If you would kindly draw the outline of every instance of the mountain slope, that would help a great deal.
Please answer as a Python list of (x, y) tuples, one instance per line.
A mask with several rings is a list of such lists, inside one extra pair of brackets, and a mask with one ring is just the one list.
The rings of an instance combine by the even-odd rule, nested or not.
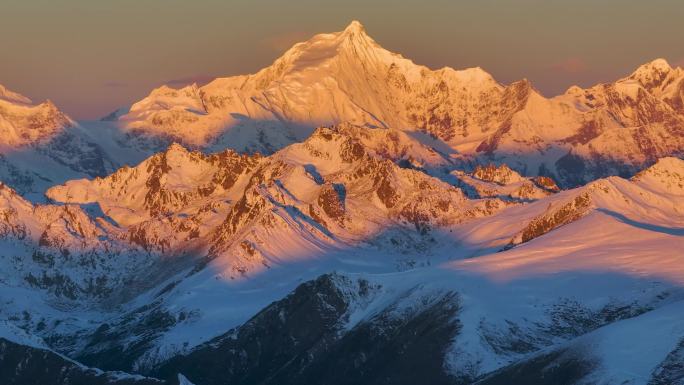
[[(397, 141), (424, 155), (409, 168), (398, 167), (403, 153), (380, 145), (392, 130), (345, 126), (317, 129), (306, 141), (289, 146), (269, 156), (240, 155), (230, 150), (209, 156), (175, 145), (135, 167), (123, 168), (108, 177), (74, 181), (49, 189), (48, 196), (67, 205), (34, 205), (5, 187), (2, 219), (4, 235), (3, 317), (9, 322), (49, 341), (52, 347), (92, 367), (143, 373), (171, 380), (181, 371), (193, 382), (221, 383), (232, 366), (234, 379), (281, 383), (322, 377), (333, 364), (349, 374), (329, 381), (383, 381), (371, 373), (401, 373), (381, 364), (388, 353), (405, 364), (428, 357), (429, 374), (416, 368), (412, 375), (429, 376), (439, 383), (470, 384), (497, 370), (524, 362), (534, 354), (559, 349), (594, 331), (606, 330), (617, 321), (651, 313), (681, 299), (682, 273), (679, 248), (681, 242), (684, 160), (666, 157), (630, 180), (615, 177), (599, 180), (583, 187), (522, 202), (497, 199), (470, 199), (462, 191), (413, 168), (419, 165), (441, 164), (443, 158), (403, 136)], [(528, 181), (505, 167), (482, 167), (471, 177), (497, 186)], [(344, 271), (337, 278), (329, 276), (280, 302), (296, 285), (332, 271)], [(321, 318), (316, 336), (297, 331), (302, 321)], [(105, 271), (108, 278), (101, 291), (87, 292), (88, 283)], [(255, 355), (255, 347), (270, 340), (275, 357)], [(279, 340), (253, 331), (275, 329), (287, 336)], [(665, 367), (672, 347), (662, 347), (663, 357), (653, 357)], [(248, 351), (258, 367), (245, 366), (241, 350)], [(204, 362), (211, 370), (195, 372), (196, 360)], [(417, 330), (424, 330), (426, 340), (414, 338)], [(132, 288), (130, 281), (146, 283)], [(293, 337), (302, 345), (290, 346)]]
[[(379, 293), (345, 306), (323, 333), (337, 338), (311, 341), (313, 348), (322, 342), (327, 348), (318, 352), (315, 361), (303, 361), (290, 369), (314, 368), (344, 359), (336, 354), (359, 348), (370, 362), (374, 359), (359, 345), (344, 347), (358, 335), (389, 325), (419, 325), (420, 313), (394, 313), (392, 308), (407, 306), (414, 301), (433, 301), (436, 293), (454, 293), (467, 299), (459, 301), (461, 332), (441, 355), (446, 377), (468, 384), (485, 374), (526, 358), (529, 354), (579, 336), (623, 318), (632, 317), (680, 298), (679, 284), (683, 279), (678, 249), (684, 224), (678, 214), (683, 199), (679, 188), (684, 162), (676, 158), (665, 159), (630, 181), (619, 178), (602, 179), (588, 186), (544, 197), (527, 204), (519, 204), (463, 221), (459, 219), (433, 227), (424, 234), (436, 242), (427, 250), (413, 245), (382, 241), (325, 245), (324, 241), (350, 234), (341, 228), (387, 208), (381, 199), (372, 211), (349, 212), (353, 196), (363, 191), (345, 177), (346, 205), (315, 203), (326, 226), (318, 227), (307, 221), (293, 228), (292, 219), (306, 215), (307, 204), (296, 203), (310, 190), (308, 202), (317, 201), (323, 188), (297, 177), (281, 161), (315, 165), (321, 179), (328, 182), (339, 166), (345, 175), (354, 175), (357, 166), (336, 157), (345, 154), (345, 137), (323, 128), (307, 140), (264, 159), (250, 180), (280, 180), (273, 187), (242, 190), (249, 220), (232, 221), (237, 212), (230, 208), (215, 232), (208, 231), (211, 259), (189, 274), (178, 274), (154, 291), (140, 297), (126, 314), (82, 339), (89, 342), (78, 349), (77, 357), (88, 364), (110, 369), (131, 370), (174, 376), (173, 367), (194, 367), (179, 357), (160, 370), (159, 363), (181, 353), (189, 353), (197, 345), (197, 357), (216, 357), (216, 368), (201, 374), (183, 369), (190, 380), (225, 375), (221, 368), (232, 365), (247, 377), (258, 374), (240, 366), (241, 358), (227, 353), (249, 348), (227, 336), (228, 347), (218, 349), (216, 343), (201, 344), (239, 326), (268, 303), (285, 295), (299, 281), (333, 270), (361, 273), (369, 288), (382, 287)], [(520, 238), (533, 223), (549, 223), (533, 236)], [(389, 233), (397, 242), (406, 237), (421, 240), (405, 230)], [(265, 225), (277, 217), (288, 225), (278, 231)], [(291, 217), (280, 215), (280, 203), (302, 208), (298, 211), (290, 209)], [(569, 220), (556, 221), (558, 209), (570, 211)], [(431, 327), (451, 329), (453, 317)], [(337, 213), (353, 214), (350, 222), (338, 222)], [(338, 167), (327, 169), (316, 163), (321, 158)], [(452, 258), (457, 260), (431, 269), (430, 264)], [(576, 211), (564, 208), (579, 197), (587, 204), (567, 206)], [(391, 321), (378, 315), (392, 311)], [(364, 169), (376, 163), (366, 159)], [(318, 248), (311, 248), (312, 233)], [(516, 247), (496, 254), (510, 244)], [(396, 274), (397, 266), (406, 273)], [(276, 322), (267, 316), (263, 322)]]
[[(667, 158), (644, 173), (661, 177), (651, 182), (610, 178), (577, 190), (565, 192), (525, 206), (513, 207), (496, 216), (480, 220), (488, 223), (490, 240), (503, 222), (519, 222), (534, 221), (537, 209), (543, 215), (574, 196), (587, 196), (591, 203), (586, 213), (511, 250), (447, 263), (436, 267), (389, 274), (358, 274), (323, 276), (302, 285), (285, 298), (270, 305), (242, 325), (167, 362), (152, 373), (165, 378), (181, 370), (193, 381), (222, 384), (226, 379), (243, 383), (303, 383), (315, 378), (326, 383), (382, 383), (385, 378), (412, 383), (414, 376), (436, 383), (459, 384), (481, 383), (486, 384), (509, 383), (513, 379), (528, 383), (564, 383), (645, 384), (651, 381), (677, 381), (678, 342), (684, 335), (684, 325), (676, 315), (681, 309), (684, 277), (679, 249), (684, 217), (667, 214), (678, 210), (684, 200), (664, 172), (680, 174), (684, 169), (684, 161)], [(631, 354), (633, 345), (642, 346), (649, 359)], [(413, 357), (399, 368), (388, 364)], [(648, 329), (649, 338), (638, 338), (641, 328)], [(463, 233), (473, 222), (454, 227)], [(670, 187), (651, 196), (659, 184)], [(418, 365), (421, 358), (430, 357), (430, 365)], [(315, 332), (302, 331), (300, 325), (315, 327)], [(399, 374), (404, 367), (411, 368), (410, 373)], [(432, 347), (423, 352), (423, 343)], [(422, 351), (424, 356), (410, 356)]]

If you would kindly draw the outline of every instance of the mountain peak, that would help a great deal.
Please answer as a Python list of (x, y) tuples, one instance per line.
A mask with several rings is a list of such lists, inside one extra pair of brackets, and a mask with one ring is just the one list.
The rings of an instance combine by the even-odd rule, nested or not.
[[(375, 41), (367, 34), (364, 26), (358, 21), (354, 20), (341, 32), (337, 33), (338, 41), (340, 43), (340, 47), (354, 47), (353, 50), (366, 50), (377, 45)], [(379, 46), (374, 48), (380, 48)]]
[(365, 28), (359, 21), (355, 20), (354, 20), (350, 22), (350, 23), (345, 29), (343, 32), (347, 34), (365, 34)]
[(653, 60), (638, 67), (631, 76), (642, 74), (662, 73), (666, 73), (671, 72), (672, 68), (669, 63), (665, 59), (661, 58), (656, 58), (658, 59)]
[(658, 58), (641, 66), (640, 68), (656, 69), (662, 71), (668, 71), (672, 69), (672, 68), (665, 58)]
[(672, 68), (666, 60), (662, 58), (658, 58), (640, 66), (630, 75), (628, 79), (639, 81), (644, 86), (648, 88), (655, 86), (659, 86), (660, 84), (672, 70)]

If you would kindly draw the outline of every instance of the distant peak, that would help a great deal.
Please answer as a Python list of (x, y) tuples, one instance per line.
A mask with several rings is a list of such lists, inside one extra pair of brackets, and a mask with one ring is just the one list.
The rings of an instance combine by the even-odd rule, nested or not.
[(659, 58), (652, 61), (646, 63), (640, 66), (633, 72), (632, 77), (636, 77), (642, 75), (646, 75), (651, 74), (655, 72), (660, 73), (666, 73), (672, 70), (672, 68), (666, 60), (662, 58)]
[(643, 86), (649, 88), (660, 86), (664, 80), (673, 69), (665, 59), (659, 58), (639, 66), (627, 79), (637, 80)]
[(349, 34), (361, 34), (365, 33), (365, 29), (363, 25), (358, 21), (354, 20), (345, 28), (344, 33)]
[(645, 65), (655, 68), (664, 70), (668, 70), (672, 69), (672, 68), (665, 58), (658, 58)]

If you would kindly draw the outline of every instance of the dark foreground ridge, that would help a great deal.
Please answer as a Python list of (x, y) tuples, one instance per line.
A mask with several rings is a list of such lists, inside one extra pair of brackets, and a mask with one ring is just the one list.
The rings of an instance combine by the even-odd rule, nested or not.
[(36, 348), (15, 343), (0, 337), (0, 382), (4, 385), (156, 385), (167, 384), (167, 382), (141, 376), (128, 374), (121, 372), (105, 372), (83, 366), (48, 350)]

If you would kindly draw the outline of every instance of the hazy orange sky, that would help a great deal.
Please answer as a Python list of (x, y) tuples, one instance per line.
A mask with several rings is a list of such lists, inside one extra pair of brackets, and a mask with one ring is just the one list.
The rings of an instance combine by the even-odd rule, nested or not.
[(469, 1), (447, 0), (349, 0), (345, 1), (277, 0), (0, 0), (0, 83), (37, 101), (48, 98), (77, 119), (97, 118), (143, 97), (154, 87), (164, 83), (178, 86), (195, 80), (202, 82), (212, 77), (251, 73), (269, 64), (291, 45), (316, 33), (342, 30), (353, 18), (361, 21), (370, 35), (384, 47), (433, 68), (448, 66), (456, 68), (481, 66), (504, 84), (525, 77), (548, 96), (562, 92), (573, 83), (584, 86), (621, 77), (643, 63), (659, 57), (666, 58), (671, 64), (684, 66), (684, 3), (680, 0), (589, 0), (573, 1), (543, 0)]

